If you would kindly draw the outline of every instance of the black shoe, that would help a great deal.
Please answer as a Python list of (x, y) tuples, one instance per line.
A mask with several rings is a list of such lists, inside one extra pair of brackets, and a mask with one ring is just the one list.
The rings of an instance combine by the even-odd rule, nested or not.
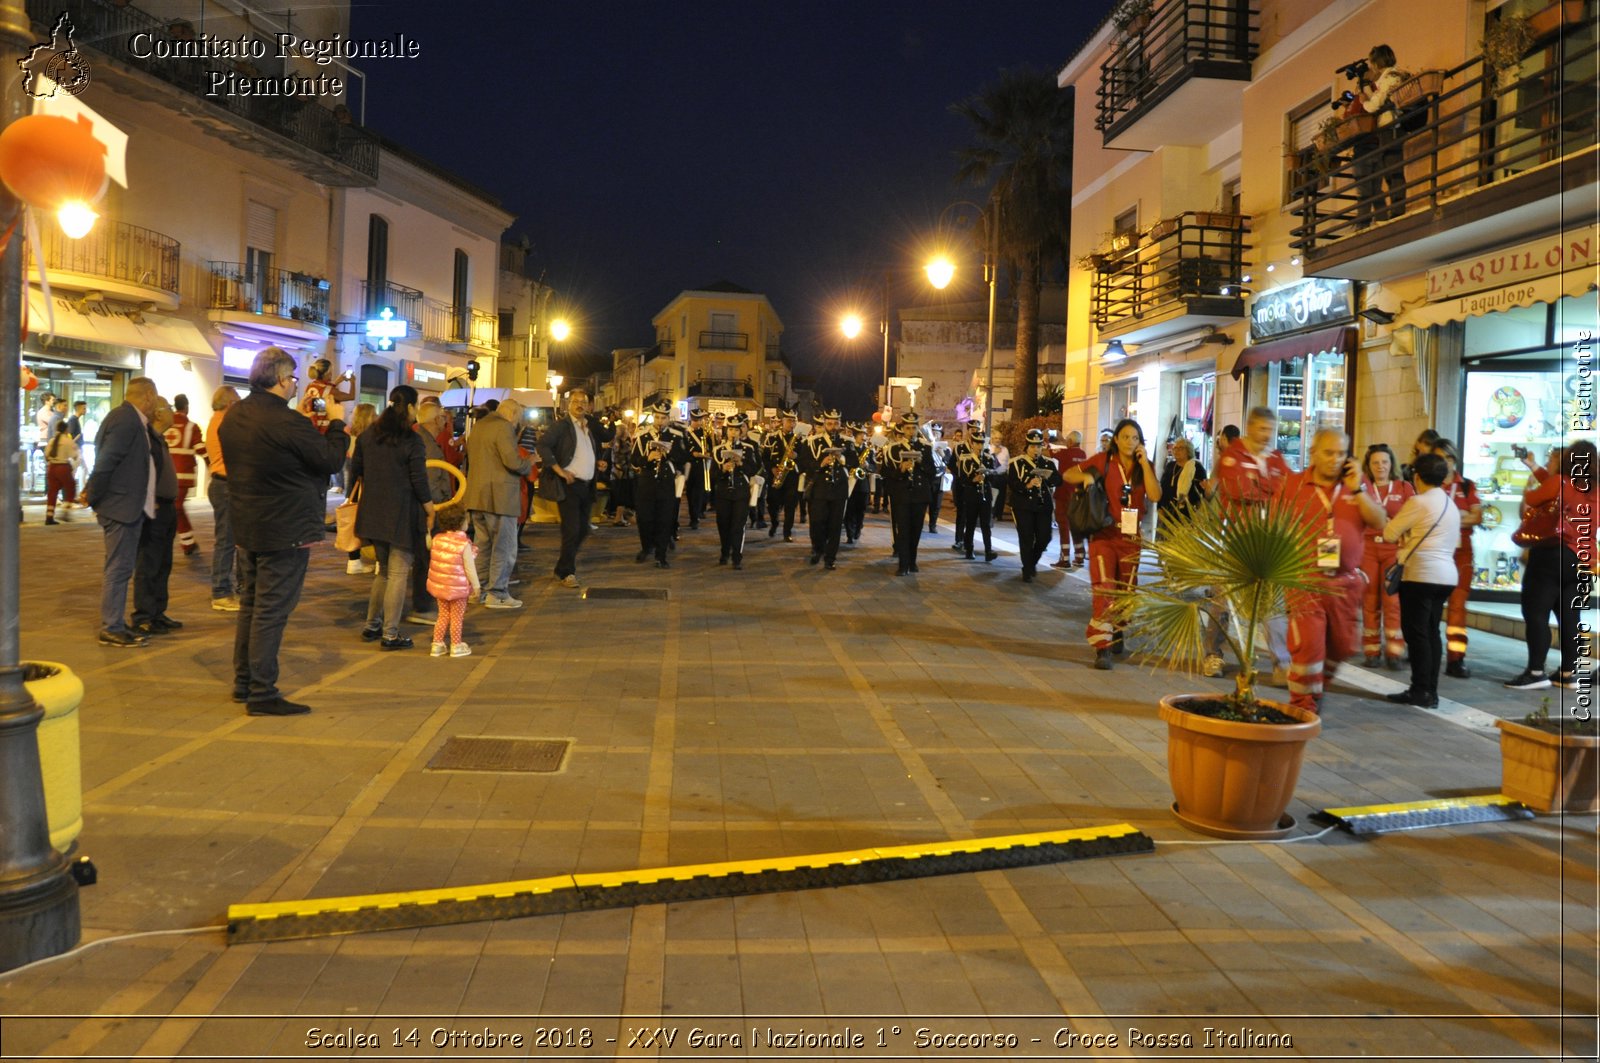
[(136, 636), (147, 639), (153, 636), (166, 633), (166, 629), (158, 627), (152, 622), (146, 621), (135, 621), (130, 624), (130, 629)]
[(1114, 667), (1110, 651), (1106, 650), (1098, 650), (1092, 667), (1097, 670), (1110, 670)]
[(929, 527), (926, 532), (931, 535), (935, 535), (939, 534), (938, 528), (933, 527)]
[(961, 552), (965, 549), (960, 542), (952, 543), (951, 550), (957, 552)]
[(247, 703), (247, 714), (253, 716), (287, 716), (307, 714), (311, 712), (310, 706), (292, 702), (280, 697), (268, 700)]
[(720, 557), (718, 563), (719, 566), (726, 566), (729, 562), (728, 556), (724, 556)]
[(1034, 581), (1035, 575), (1032, 571), (1024, 571), (1022, 575), (1022, 581), (1026, 583), (1030, 583)]
[(657, 568), (663, 569), (671, 567), (670, 562), (664, 559), (659, 559), (656, 563)]
[(692, 523), (688, 525), (688, 530), (698, 530), (700, 525), (697, 523)]
[(734, 560), (731, 567), (735, 571), (742, 571), (742, 560)]
[(361, 632), (361, 640), (367, 642), (379, 641), (383, 637), (381, 627), (364, 627)]
[(54, 526), (60, 523), (54, 517), (47, 517), (43, 523), (47, 526)]
[(641, 563), (647, 560), (649, 554), (649, 550), (640, 550), (636, 556), (636, 563)]
[(897, 568), (895, 575), (898, 577), (909, 575), (910, 570), (904, 567)]
[(1471, 674), (1470, 671), (1463, 660), (1448, 661), (1445, 670), (1445, 674), (1460, 679), (1469, 679)]
[(964, 551), (964, 559), (971, 560), (975, 560), (975, 556), (974, 552), (970, 551)]
[(1417, 704), (1413, 691), (1409, 689), (1399, 692), (1385, 695), (1385, 700), (1394, 704), (1409, 705), (1413, 705)]
[(1124, 637), (1122, 632), (1118, 631), (1114, 635), (1111, 652), (1119, 656), (1123, 655), (1125, 651)]
[(1535, 672), (1530, 669), (1525, 671), (1513, 679), (1505, 682), (1503, 686), (1510, 689), (1526, 690), (1548, 688), (1553, 684), (1550, 676), (1543, 672)]
[(995, 560), (999, 557), (999, 553), (992, 551), (985, 551), (985, 562), (991, 562)]
[(914, 563), (910, 565), (910, 572), (914, 573), (918, 573), (920, 570), (917, 564)]
[(102, 630), (98, 636), (98, 642), (102, 645), (120, 648), (142, 647), (148, 644), (148, 639), (132, 631), (120, 631)]
[(809, 565), (814, 566), (821, 560), (821, 554), (813, 553), (809, 556), (808, 563)]
[(768, 538), (774, 538), (778, 533), (778, 527), (774, 523), (768, 531)]
[(834, 561), (828, 560), (824, 564), (825, 569), (830, 571), (835, 570), (836, 565)]
[(783, 538), (785, 542), (793, 542), (794, 540), (792, 534), (784, 534)]
[(164, 614), (162, 614), (152, 619), (150, 623), (152, 627), (160, 631), (165, 632), (175, 631), (181, 629), (185, 624)]
[(412, 648), (414, 644), (412, 637), (405, 635), (401, 635), (394, 638), (382, 638), (380, 642), (380, 648), (385, 651), (392, 651)]

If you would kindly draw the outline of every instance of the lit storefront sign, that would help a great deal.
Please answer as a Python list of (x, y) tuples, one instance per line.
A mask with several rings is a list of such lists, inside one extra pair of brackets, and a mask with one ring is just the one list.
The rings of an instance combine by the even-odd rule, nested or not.
[[(1550, 275), (1600, 265), (1600, 224), (1576, 231), (1559, 233), (1512, 247), (1488, 252), (1429, 270), (1427, 274), (1427, 298), (1431, 303), (1493, 288), (1503, 288)], [(1503, 307), (1486, 306), (1469, 313), (1481, 313)], [(1517, 305), (1515, 299), (1507, 298), (1504, 305)]]
[(1261, 293), (1254, 300), (1251, 310), (1251, 330), (1253, 338), (1258, 340), (1323, 327), (1353, 318), (1353, 283), (1345, 279), (1308, 278), (1297, 283)]
[(448, 377), (448, 367), (441, 364), (402, 360), (400, 364), (400, 373), (402, 382), (422, 390), (441, 391), (445, 389)]
[(387, 351), (393, 349), (394, 341), (406, 338), (409, 326), (405, 319), (396, 317), (393, 307), (385, 306), (376, 318), (366, 320), (366, 333), (368, 341), (376, 350)]
[(225, 375), (248, 377), (257, 351), (230, 345), (224, 345), (222, 349), (222, 367)]

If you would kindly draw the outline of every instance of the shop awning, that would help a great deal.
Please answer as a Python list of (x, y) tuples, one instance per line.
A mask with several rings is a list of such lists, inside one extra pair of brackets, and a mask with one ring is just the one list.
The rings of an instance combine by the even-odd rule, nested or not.
[(1239, 378), (1246, 369), (1263, 367), (1278, 362), (1330, 351), (1341, 352), (1347, 359), (1355, 353), (1357, 341), (1357, 328), (1352, 325), (1342, 325), (1246, 347), (1240, 354), (1231, 371), (1233, 378)]
[(131, 305), (103, 302), (85, 303), (83, 312), (73, 306), (77, 294), (52, 291), (53, 323), (41, 290), (28, 286), (28, 329), (31, 334), (42, 337), (48, 334), (63, 338), (215, 359), (218, 353), (198, 327), (188, 320), (149, 312), (141, 313)]
[(1596, 271), (1592, 266), (1515, 283), (1502, 288), (1479, 292), (1425, 305), (1401, 314), (1394, 322), (1395, 328), (1403, 325), (1425, 328), (1499, 311), (1545, 303), (1553, 303), (1565, 296), (1582, 296), (1595, 289), (1597, 278)]

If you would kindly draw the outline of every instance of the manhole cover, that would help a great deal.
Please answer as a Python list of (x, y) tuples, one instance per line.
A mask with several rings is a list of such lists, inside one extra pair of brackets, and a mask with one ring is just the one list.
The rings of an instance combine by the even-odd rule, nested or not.
[(620, 600), (625, 599), (634, 600), (645, 599), (664, 600), (668, 598), (668, 590), (661, 588), (591, 588), (584, 589), (583, 598), (590, 600)]
[(539, 739), (479, 736), (452, 736), (427, 764), (427, 770), (515, 773), (556, 773), (562, 768), (572, 740)]

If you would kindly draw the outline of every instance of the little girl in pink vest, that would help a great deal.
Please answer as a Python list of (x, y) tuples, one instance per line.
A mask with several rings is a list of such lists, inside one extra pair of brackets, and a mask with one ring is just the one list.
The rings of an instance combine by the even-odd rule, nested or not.
[(458, 504), (439, 506), (434, 513), (435, 522), (426, 587), (438, 604), (438, 617), (434, 630), (430, 656), (439, 657), (447, 653), (446, 630), (450, 637), (449, 655), (454, 657), (470, 656), (470, 646), (461, 639), (468, 598), (478, 595), (480, 586), (475, 563), (476, 549), (462, 529), (467, 517), (466, 509)]

